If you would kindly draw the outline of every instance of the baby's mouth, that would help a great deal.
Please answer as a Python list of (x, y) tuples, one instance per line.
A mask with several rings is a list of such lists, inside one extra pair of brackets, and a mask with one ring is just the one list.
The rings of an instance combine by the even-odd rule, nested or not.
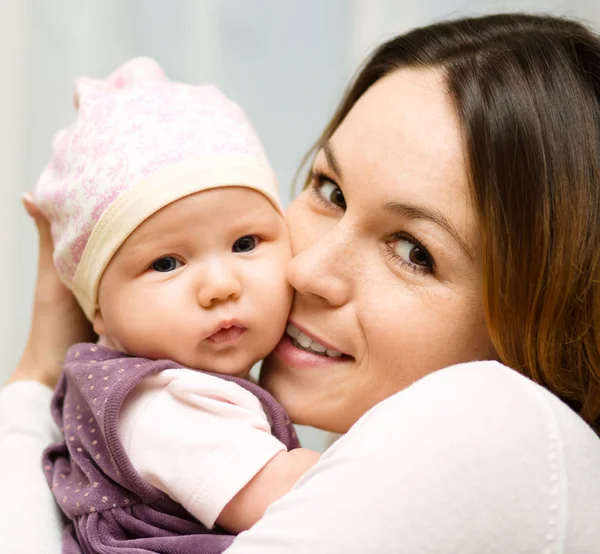
[(223, 326), (221, 327), (208, 337), (207, 336), (207, 340), (215, 344), (222, 344), (233, 343), (245, 333), (247, 329), (240, 325), (234, 324), (236, 325)]
[(291, 339), (292, 344), (296, 347), (303, 350), (334, 358), (339, 358), (343, 356), (342, 353), (334, 350), (328, 349), (318, 342), (314, 340), (290, 323), (289, 322), (286, 328), (286, 333)]

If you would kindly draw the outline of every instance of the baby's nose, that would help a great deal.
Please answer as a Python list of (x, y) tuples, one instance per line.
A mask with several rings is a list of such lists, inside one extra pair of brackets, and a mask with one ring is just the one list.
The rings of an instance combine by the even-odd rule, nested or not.
[(205, 308), (209, 308), (215, 304), (239, 298), (241, 294), (241, 283), (234, 273), (225, 267), (213, 267), (208, 274), (204, 275), (203, 283), (200, 286), (198, 295), (200, 305)]

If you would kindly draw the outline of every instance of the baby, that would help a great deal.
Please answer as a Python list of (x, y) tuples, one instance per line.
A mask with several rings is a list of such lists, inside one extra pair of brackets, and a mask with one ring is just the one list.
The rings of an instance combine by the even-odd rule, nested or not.
[(266, 392), (246, 379), (253, 364), (267, 355), (284, 334), (292, 293), (285, 276), (290, 247), (275, 178), (254, 131), (240, 108), (211, 86), (193, 86), (168, 81), (155, 61), (141, 58), (130, 61), (105, 80), (79, 79), (76, 84), (77, 121), (54, 138), (52, 160), (36, 184), (35, 201), (52, 223), (56, 268), (100, 336), (98, 344), (76, 344), (68, 353), (51, 409), (66, 439), (44, 452), (44, 470), (56, 499), (69, 521), (63, 539), (63, 552), (121, 552), (218, 553), (229, 547), (234, 534), (253, 525), (272, 502), (287, 492), (319, 456), (299, 447), (291, 422), (279, 404)]

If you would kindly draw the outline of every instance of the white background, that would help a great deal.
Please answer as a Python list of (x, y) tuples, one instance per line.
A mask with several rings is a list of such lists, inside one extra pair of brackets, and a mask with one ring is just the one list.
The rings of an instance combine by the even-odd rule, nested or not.
[[(600, 0), (504, 0), (285, 0), (0, 0), (0, 239), (2, 267), (0, 277), (0, 384), (6, 379), (16, 362), (26, 338), (35, 272), (36, 243), (32, 224), (26, 217), (19, 200), (21, 193), (31, 189), (48, 158), (51, 135), (73, 119), (72, 82), (80, 74), (102, 78), (130, 57), (145, 54), (156, 58), (171, 78), (193, 83), (214, 82), (245, 108), (253, 120), (280, 179), (282, 195), (287, 205), (291, 196), (293, 175), (300, 161), (329, 118), (348, 80), (372, 47), (394, 34), (444, 18), (504, 11), (532, 11), (577, 17), (600, 29)], [(311, 433), (305, 434), (310, 446), (317, 447), (322, 439)]]

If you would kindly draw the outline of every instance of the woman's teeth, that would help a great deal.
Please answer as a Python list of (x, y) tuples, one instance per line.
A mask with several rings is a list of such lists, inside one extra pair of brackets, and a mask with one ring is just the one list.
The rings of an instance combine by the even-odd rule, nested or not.
[(314, 352), (320, 354), (324, 354), (330, 357), (341, 357), (343, 353), (328, 349), (327, 349), (322, 345), (315, 341), (314, 341), (291, 324), (288, 324), (286, 328), (286, 333), (291, 337), (293, 345), (301, 349)]

